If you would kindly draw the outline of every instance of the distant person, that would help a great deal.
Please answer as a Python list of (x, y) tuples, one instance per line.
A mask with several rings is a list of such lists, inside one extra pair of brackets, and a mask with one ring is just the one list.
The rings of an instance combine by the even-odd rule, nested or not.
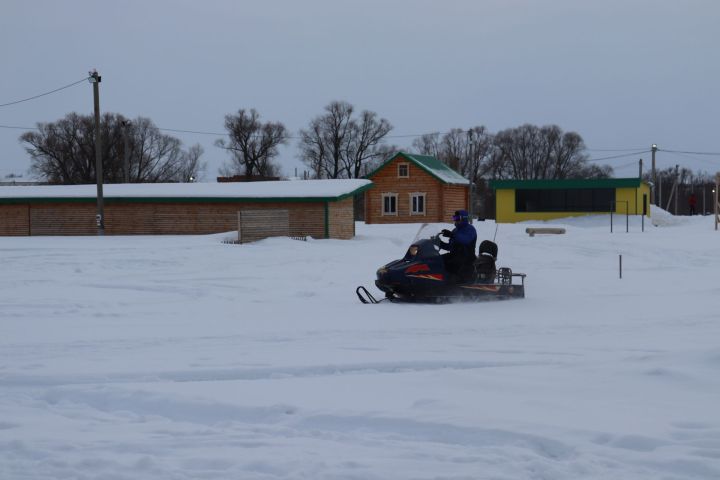
[(477, 233), (474, 227), (469, 223), (468, 212), (464, 210), (457, 210), (452, 217), (455, 227), (452, 231), (445, 229), (441, 230), (441, 235), (449, 238), (448, 242), (439, 241), (439, 246), (443, 249), (449, 252), (442, 255), (443, 261), (452, 281), (471, 281), (473, 274), (473, 263), (476, 257), (475, 253), (477, 238)]
[(691, 216), (696, 214), (696, 209), (697, 199), (694, 193), (691, 193), (688, 200), (689, 207)]

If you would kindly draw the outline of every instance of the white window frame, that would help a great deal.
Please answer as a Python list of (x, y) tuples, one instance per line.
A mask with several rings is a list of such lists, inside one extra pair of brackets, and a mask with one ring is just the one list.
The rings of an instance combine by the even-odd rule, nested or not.
[[(399, 205), (398, 202), (398, 193), (387, 192), (382, 194), (381, 211), (381, 216), (398, 216)], [(394, 200), (395, 212), (386, 212), (385, 206), (386, 198), (393, 198)]]
[[(421, 216), (425, 216), (427, 209), (427, 198), (426, 193), (422, 192), (414, 192), (409, 194), (409, 207), (410, 215)], [(418, 203), (414, 201), (417, 198), (422, 198), (422, 202), (423, 210), (418, 212), (414, 206)]]
[[(398, 163), (397, 169), (398, 178), (408, 178), (410, 177), (409, 172), (409, 163)], [(401, 170), (401, 166), (405, 166), (407, 174), (405, 175), (401, 175), (400, 170)]]

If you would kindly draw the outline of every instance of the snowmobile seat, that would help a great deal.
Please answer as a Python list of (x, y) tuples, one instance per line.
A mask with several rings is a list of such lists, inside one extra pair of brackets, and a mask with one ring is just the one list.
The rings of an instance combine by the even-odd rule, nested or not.
[(494, 283), (496, 272), (496, 266), (495, 262), (497, 258), (498, 247), (495, 243), (485, 239), (480, 245), (479, 250), (479, 254), (475, 261), (475, 269), (478, 281), (485, 283)]
[(492, 256), (493, 260), (497, 260), (498, 248), (497, 244), (489, 240), (485, 240), (480, 243), (479, 249), (479, 256), (486, 255)]
[(495, 262), (493, 258), (487, 255), (482, 255), (476, 258), (475, 265), (475, 269), (477, 276), (478, 281), (484, 283), (491, 283), (495, 281), (496, 267)]

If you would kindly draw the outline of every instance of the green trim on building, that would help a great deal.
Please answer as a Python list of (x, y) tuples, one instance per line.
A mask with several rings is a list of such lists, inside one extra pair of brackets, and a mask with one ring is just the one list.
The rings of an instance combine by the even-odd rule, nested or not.
[(353, 191), (334, 198), (335, 199), (329, 200), (331, 199), (326, 199), (329, 201), (340, 201), (350, 197), (353, 197), (370, 189), (374, 187), (374, 183), (369, 184), (354, 190)]
[(458, 185), (464, 185), (459, 181), (464, 179), (469, 185), (469, 181), (463, 177), (457, 172), (436, 158), (432, 156), (412, 154), (400, 151), (394, 155), (377, 168), (371, 173), (362, 177), (368, 179), (376, 174), (387, 166), (400, 156), (413, 163), (430, 175), (439, 181), (446, 184), (456, 184), (445, 180), (435, 172), (440, 171), (447, 172), (458, 177)]
[(638, 178), (608, 178), (606, 179), (573, 179), (551, 180), (491, 180), (490, 187), (495, 190), (502, 189), (572, 189), (627, 188), (639, 188), (642, 181)]

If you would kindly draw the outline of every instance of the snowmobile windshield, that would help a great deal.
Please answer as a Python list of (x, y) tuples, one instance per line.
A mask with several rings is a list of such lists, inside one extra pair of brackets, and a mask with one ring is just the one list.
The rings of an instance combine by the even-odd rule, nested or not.
[(426, 238), (415, 242), (409, 247), (403, 259), (403, 260), (408, 261), (425, 260), (439, 256), (439, 249), (432, 238)]
[(423, 223), (419, 228), (412, 242), (414, 244), (423, 239), (430, 239), (440, 231), (437, 225), (427, 224), (429, 223)]

